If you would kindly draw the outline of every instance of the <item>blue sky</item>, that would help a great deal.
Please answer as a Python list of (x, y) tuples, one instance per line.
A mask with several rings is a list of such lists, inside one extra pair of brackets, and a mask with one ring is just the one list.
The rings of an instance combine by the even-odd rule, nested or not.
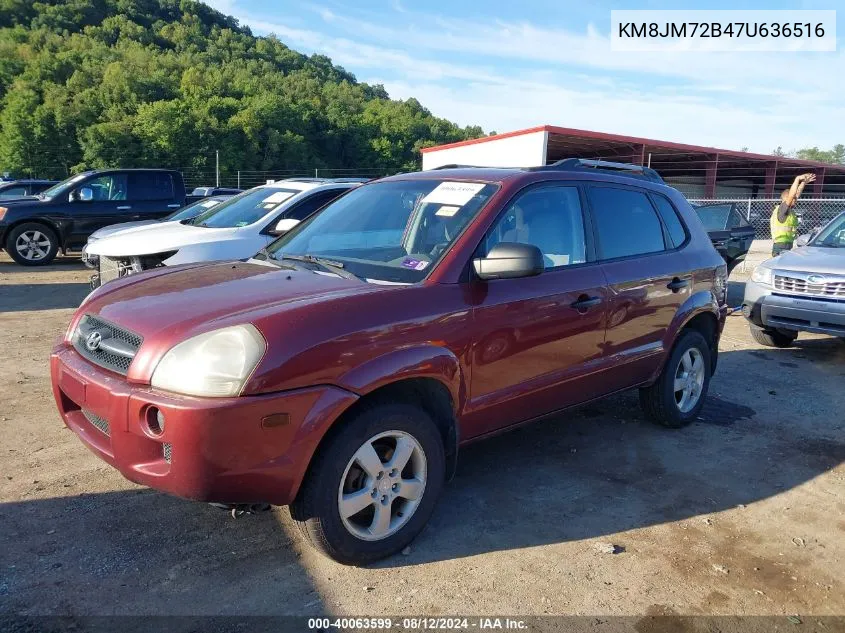
[[(415, 97), (435, 114), (464, 125), (475, 124), (500, 132), (548, 124), (735, 149), (743, 148), (766, 153), (779, 145), (788, 150), (809, 146), (825, 148), (845, 141), (845, 50), (842, 45), (844, 2), (657, 2), (621, 3), (524, 0), (427, 1), (383, 0), (292, 2), (285, 0), (206, 0), (209, 5), (235, 17), (259, 35), (273, 34), (296, 51), (326, 54), (362, 81), (383, 84), (393, 98)], [(837, 9), (837, 52), (795, 53), (628, 53), (610, 51), (610, 9)]]

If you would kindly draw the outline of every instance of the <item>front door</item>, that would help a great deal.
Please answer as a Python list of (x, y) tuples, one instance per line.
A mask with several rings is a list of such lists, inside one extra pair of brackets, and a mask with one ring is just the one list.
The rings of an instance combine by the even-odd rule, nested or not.
[(495, 244), (505, 242), (534, 244), (543, 252), (547, 270), (536, 277), (470, 282), (468, 291), (473, 308), (473, 344), (471, 354), (471, 391), (461, 433), (467, 438), (484, 434), (588, 399), (600, 388), (590, 379), (601, 360), (607, 298), (604, 275), (599, 265), (589, 260), (580, 193), (578, 187), (544, 184), (525, 189), (505, 208), (475, 255), (482, 256)]
[[(87, 241), (88, 236), (98, 229), (111, 224), (130, 221), (138, 219), (128, 195), (128, 174), (124, 172), (112, 172), (83, 180), (70, 194), (71, 201), (68, 206), (71, 222), (66, 241), (67, 249), (80, 251)], [(86, 196), (81, 195), (86, 188)], [(91, 197), (87, 199), (88, 190)]]

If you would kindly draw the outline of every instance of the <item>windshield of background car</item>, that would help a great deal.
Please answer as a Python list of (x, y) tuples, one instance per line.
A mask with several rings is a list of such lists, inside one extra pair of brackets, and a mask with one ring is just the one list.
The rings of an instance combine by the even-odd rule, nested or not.
[(708, 231), (723, 230), (726, 228), (729, 214), (731, 209), (730, 205), (712, 205), (714, 206), (694, 207), (694, 208), (705, 227)]
[(222, 202), (227, 198), (207, 198), (186, 206), (165, 217), (162, 221), (180, 221), (194, 218)]
[(196, 226), (212, 228), (235, 228), (251, 225), (259, 220), (269, 213), (275, 211), (290, 198), (301, 192), (300, 190), (271, 187), (259, 187), (240, 194), (225, 201), (198, 216), (193, 223)]
[(415, 283), (423, 279), (480, 211), (498, 188), (495, 184), (438, 180), (404, 180), (375, 183), (357, 188), (335, 201), (272, 244), (268, 249), (273, 257), (280, 260), (285, 255), (311, 255), (342, 263), (345, 269), (366, 280), (405, 283)]
[(813, 246), (831, 247), (840, 248), (845, 247), (845, 214), (842, 214), (825, 228), (819, 234), (812, 242)]
[(78, 174), (54, 185), (40, 193), (40, 196), (48, 198), (53, 198), (60, 195), (64, 192), (68, 192), (75, 185), (82, 180), (91, 174)]

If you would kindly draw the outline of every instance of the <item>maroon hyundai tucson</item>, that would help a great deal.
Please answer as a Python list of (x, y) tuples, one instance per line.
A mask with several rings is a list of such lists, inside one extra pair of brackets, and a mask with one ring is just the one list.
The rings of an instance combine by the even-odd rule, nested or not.
[(635, 166), (571, 159), (535, 169), (451, 168), (399, 175), (364, 185), (333, 202), (249, 260), (159, 268), (113, 282), (92, 293), (80, 307), (51, 359), (54, 396), (64, 421), (90, 450), (135, 482), (179, 496), (242, 510), (265, 504), (289, 505), (306, 538), (324, 553), (343, 563), (364, 564), (400, 551), (423, 529), (464, 444), (622, 390), (637, 388), (646, 416), (667, 427), (680, 427), (694, 420), (702, 407), (713, 371), (725, 316), (726, 268), (691, 206), (652, 170)]

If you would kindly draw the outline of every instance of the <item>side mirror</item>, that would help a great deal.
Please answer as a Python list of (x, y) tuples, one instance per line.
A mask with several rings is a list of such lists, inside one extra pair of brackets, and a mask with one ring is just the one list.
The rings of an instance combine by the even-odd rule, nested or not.
[(70, 194), (70, 201), (74, 202), (78, 201), (87, 202), (93, 200), (93, 192), (91, 188), (87, 187), (81, 187)]
[(286, 233), (299, 224), (299, 220), (290, 218), (280, 220), (270, 232), (272, 235), (280, 236)]
[(528, 277), (538, 275), (546, 269), (542, 252), (534, 245), (506, 242), (502, 242), (492, 247), (486, 257), (473, 259), (473, 267), (478, 277), (483, 280), (508, 279)]
[(795, 241), (795, 245), (798, 247), (802, 247), (807, 245), (820, 231), (818, 227), (807, 233), (798, 236)]

